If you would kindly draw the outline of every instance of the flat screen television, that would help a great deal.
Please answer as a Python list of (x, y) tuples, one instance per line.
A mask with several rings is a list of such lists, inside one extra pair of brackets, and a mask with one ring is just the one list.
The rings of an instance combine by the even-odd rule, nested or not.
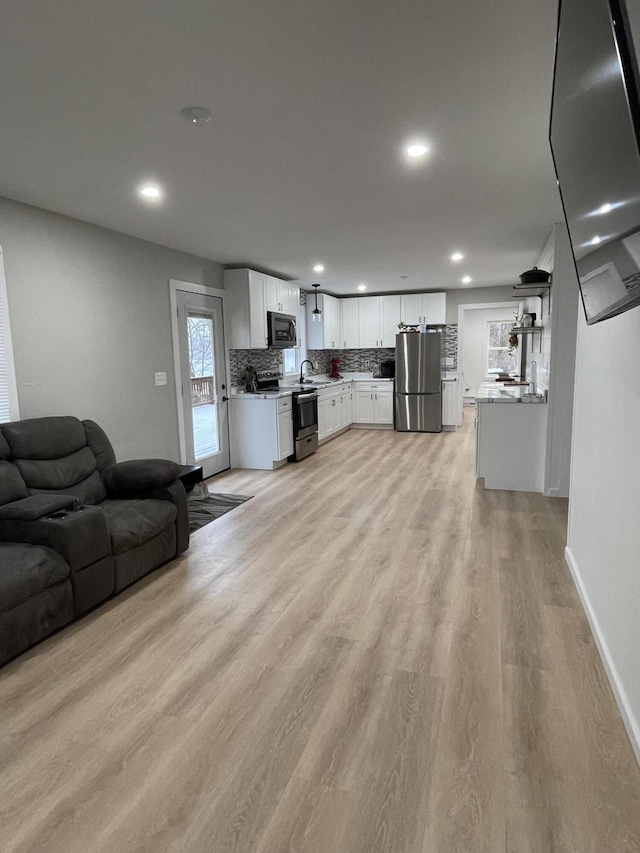
[(587, 323), (593, 324), (640, 305), (640, 91), (635, 49), (624, 0), (560, 0), (549, 137)]

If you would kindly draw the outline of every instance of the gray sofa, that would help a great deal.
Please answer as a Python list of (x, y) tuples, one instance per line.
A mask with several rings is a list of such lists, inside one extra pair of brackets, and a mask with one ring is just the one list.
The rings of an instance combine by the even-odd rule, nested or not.
[(186, 492), (179, 478), (183, 468), (167, 460), (147, 459), (116, 463), (113, 449), (103, 430), (95, 422), (68, 417), (47, 417), (2, 424), (0, 428), (0, 665), (187, 549), (189, 543)]

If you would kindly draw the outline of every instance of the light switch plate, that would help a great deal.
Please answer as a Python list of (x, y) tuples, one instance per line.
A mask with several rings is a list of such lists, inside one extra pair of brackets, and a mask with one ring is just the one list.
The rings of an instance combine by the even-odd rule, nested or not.
[(167, 385), (167, 376), (166, 372), (155, 372), (155, 386), (163, 386)]

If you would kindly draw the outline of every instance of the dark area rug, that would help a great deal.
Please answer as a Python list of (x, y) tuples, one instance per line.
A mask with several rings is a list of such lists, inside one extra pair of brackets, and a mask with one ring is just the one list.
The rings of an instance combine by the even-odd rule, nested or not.
[(248, 496), (214, 493), (205, 498), (189, 497), (188, 501), (189, 513), (189, 529), (191, 533), (239, 506), (253, 496)]

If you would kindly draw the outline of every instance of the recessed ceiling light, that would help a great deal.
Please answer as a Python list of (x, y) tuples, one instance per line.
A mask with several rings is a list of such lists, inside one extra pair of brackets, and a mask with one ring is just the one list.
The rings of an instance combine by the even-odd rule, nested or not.
[(605, 203), (599, 208), (598, 213), (601, 214), (606, 214), (612, 211), (612, 205), (609, 203)]
[(430, 150), (427, 146), (421, 143), (414, 143), (407, 146), (406, 151), (407, 155), (413, 158), (421, 157), (426, 154)]
[(144, 184), (139, 189), (139, 193), (147, 199), (155, 201), (161, 199), (162, 192), (159, 186), (154, 184)]
[(591, 241), (591, 245), (596, 245), (600, 243), (601, 242), (601, 238), (597, 235), (593, 237)]
[(454, 252), (450, 257), (451, 261), (456, 262), (461, 261), (464, 257), (464, 255), (460, 252)]
[(360, 291), (364, 291), (367, 289), (367, 285), (363, 283), (362, 283), (358, 285), (358, 290)]
[(314, 272), (319, 273), (323, 272), (324, 270), (324, 266), (321, 264), (316, 264), (313, 268)]
[(181, 110), (180, 115), (187, 121), (191, 123), (202, 124), (209, 122), (212, 118), (211, 110), (203, 107), (186, 107)]
[(468, 276), (466, 276), (462, 278), (462, 283), (464, 284), (468, 284), (472, 282), (472, 278)]

